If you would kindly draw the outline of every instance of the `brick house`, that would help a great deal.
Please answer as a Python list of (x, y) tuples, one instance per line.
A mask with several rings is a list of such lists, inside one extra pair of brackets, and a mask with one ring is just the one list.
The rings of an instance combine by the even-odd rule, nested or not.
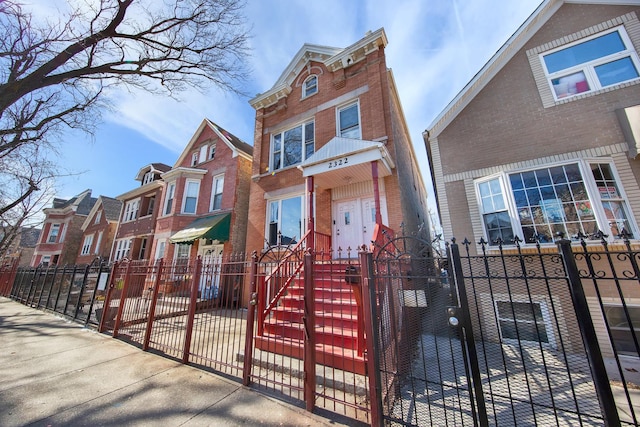
[(169, 171), (171, 167), (162, 163), (152, 163), (141, 168), (136, 175), (135, 180), (139, 182), (139, 186), (115, 198), (122, 204), (116, 235), (111, 249), (109, 248), (111, 261), (117, 261), (126, 257), (133, 260), (149, 259), (155, 228), (155, 224), (160, 208), (160, 199), (163, 183), (161, 177), (162, 173)]
[(247, 243), (247, 251), (262, 251), (267, 245), (291, 244), (299, 241), (311, 228), (325, 236), (330, 236), (331, 243), (325, 242), (334, 249), (334, 258), (357, 257), (357, 248), (372, 241), (377, 223), (399, 230), (402, 223), (411, 231), (423, 225), (428, 229), (426, 193), (416, 160), (391, 70), (387, 68), (385, 53), (387, 39), (383, 29), (378, 29), (344, 49), (308, 44), (303, 45), (271, 88), (249, 101), (256, 111), (253, 167)]
[(68, 200), (56, 198), (53, 199), (52, 207), (43, 209), (45, 217), (42, 232), (31, 261), (31, 266), (48, 265), (63, 265), (75, 263), (82, 239), (82, 226), (87, 216), (96, 202), (96, 198), (91, 197), (91, 190), (89, 189)]
[(76, 264), (89, 264), (97, 257), (108, 259), (110, 255), (113, 242), (118, 226), (122, 206), (122, 202), (116, 199), (104, 196), (99, 196), (91, 211), (87, 216), (81, 228), (83, 232), (82, 241), (76, 260)]
[(155, 223), (153, 253), (154, 259), (177, 260), (193, 259), (197, 256), (206, 257), (213, 254), (217, 255), (243, 252), (245, 248), (247, 214), (249, 203), (249, 193), (252, 147), (210, 120), (204, 119), (171, 169), (161, 174), (163, 186), (159, 213)]
[[(623, 230), (636, 242), (640, 217), (640, 164), (637, 159), (640, 130), (640, 1), (609, 1), (545, 0), (528, 19), (437, 117), (423, 135), (427, 147), (442, 226), (446, 237), (488, 242), (489, 252), (502, 241), (505, 249), (515, 251), (514, 237), (521, 239), (523, 251), (532, 250), (539, 241), (543, 251), (555, 251), (554, 239), (559, 233), (576, 242), (582, 237), (606, 235), (611, 248), (618, 244)], [(513, 304), (488, 301), (486, 319), (498, 318), (508, 322), (520, 322), (508, 311), (517, 303), (544, 320), (543, 331), (537, 338), (550, 345), (555, 331), (545, 310), (552, 303), (542, 290), (532, 289), (530, 295)], [(621, 318), (622, 305), (614, 286), (600, 288), (606, 315)], [(604, 353), (610, 354), (608, 338), (595, 294), (592, 288), (588, 296)], [(636, 288), (624, 290), (629, 317), (640, 326), (640, 294)], [(617, 335), (620, 344), (631, 339), (631, 333)], [(570, 307), (571, 303), (554, 294), (560, 304)], [(599, 239), (588, 240), (594, 250), (599, 244)], [(470, 247), (479, 253), (480, 244)], [(498, 332), (506, 339), (505, 330)]]
[(31, 263), (36, 246), (38, 243), (40, 236), (42, 230), (40, 228), (21, 226), (13, 239), (0, 263), (4, 264), (9, 263), (17, 262), (19, 267), (28, 267)]

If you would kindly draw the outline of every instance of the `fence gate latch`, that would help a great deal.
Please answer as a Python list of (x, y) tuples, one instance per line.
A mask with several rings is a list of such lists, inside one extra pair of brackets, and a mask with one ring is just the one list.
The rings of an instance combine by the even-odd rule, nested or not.
[(453, 306), (449, 307), (447, 307), (447, 311), (448, 321), (449, 325), (453, 327), (458, 327), (460, 323), (458, 316), (458, 313), (459, 307)]

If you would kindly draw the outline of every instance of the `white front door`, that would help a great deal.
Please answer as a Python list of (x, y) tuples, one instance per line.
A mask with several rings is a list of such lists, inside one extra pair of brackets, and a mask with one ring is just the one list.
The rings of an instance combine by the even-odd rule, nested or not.
[(199, 287), (200, 293), (200, 298), (207, 299), (214, 299), (218, 297), (221, 274), (221, 269), (223, 257), (223, 244), (217, 245), (201, 246), (198, 252), (201, 257), (202, 263), (202, 268)]
[(334, 214), (334, 234), (333, 239), (334, 258), (357, 258), (358, 245), (362, 245), (362, 223), (359, 206), (356, 200), (351, 200), (338, 202)]
[(368, 247), (370, 247), (373, 236), (376, 220), (375, 198), (371, 198), (369, 199), (363, 199), (361, 203), (362, 203), (362, 220), (364, 244)]

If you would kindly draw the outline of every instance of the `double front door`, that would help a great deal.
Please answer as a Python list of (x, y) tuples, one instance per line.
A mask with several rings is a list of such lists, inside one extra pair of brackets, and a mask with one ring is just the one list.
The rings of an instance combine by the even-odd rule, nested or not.
[[(369, 246), (373, 238), (375, 223), (376, 211), (374, 198), (358, 198), (356, 199), (343, 200), (334, 202), (333, 223), (333, 239), (334, 258), (356, 258), (358, 255), (358, 250), (364, 245)], [(384, 198), (381, 198), (381, 211), (383, 223), (387, 224), (387, 216)]]

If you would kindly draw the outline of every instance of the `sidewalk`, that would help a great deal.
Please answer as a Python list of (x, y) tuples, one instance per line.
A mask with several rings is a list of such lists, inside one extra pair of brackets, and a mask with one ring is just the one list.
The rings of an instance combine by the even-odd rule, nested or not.
[(231, 380), (155, 355), (49, 314), (30, 308), (0, 296), (0, 426), (121, 426), (125, 425), (146, 426), (236, 426), (240, 425), (285, 426), (339, 426), (344, 425), (307, 412), (303, 409), (259, 393)]

